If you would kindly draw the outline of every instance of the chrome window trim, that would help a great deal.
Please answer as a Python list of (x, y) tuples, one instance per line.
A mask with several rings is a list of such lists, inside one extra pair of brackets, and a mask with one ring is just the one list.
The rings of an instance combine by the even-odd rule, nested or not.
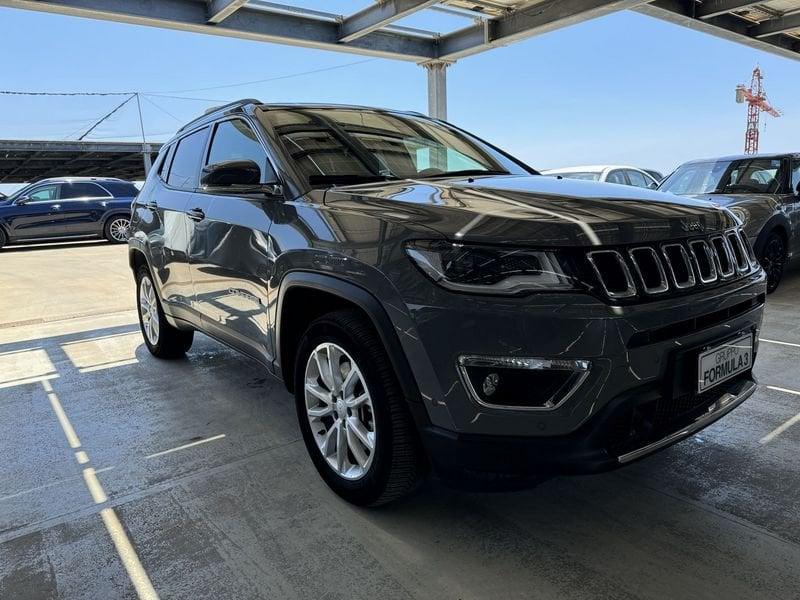
[[(694, 287), (697, 283), (693, 265), (691, 260), (689, 254), (683, 244), (677, 243), (669, 243), (661, 246), (662, 254), (664, 258), (671, 277), (672, 281), (676, 288), (682, 290)], [(686, 282), (682, 283), (678, 282), (671, 260), (666, 250), (675, 247), (679, 249), (689, 276)]]
[[(600, 282), (607, 296), (613, 299), (622, 299), (636, 297), (637, 291), (633, 278), (626, 262), (620, 252), (613, 250), (599, 250), (593, 251), (587, 253), (587, 257)], [(627, 287), (624, 292), (612, 292), (607, 287), (603, 276), (594, 259), (594, 255), (611, 254), (615, 256), (623, 271), (626, 281)]]
[[(462, 383), (472, 400), (485, 408), (504, 410), (530, 412), (547, 412), (557, 410), (574, 395), (591, 373), (592, 362), (587, 360), (559, 359), (551, 359), (527, 357), (505, 357), (474, 355), (460, 355), (457, 361), (457, 369)], [(470, 380), (466, 369), (470, 367), (483, 367), (514, 368), (530, 370), (554, 370), (569, 371), (580, 374), (572, 386), (557, 403), (551, 406), (512, 406), (489, 403), (481, 399)]]
[[(693, 240), (688, 243), (690, 253), (694, 260), (698, 275), (701, 283), (706, 284), (712, 283), (718, 280), (719, 276), (716, 263), (716, 258), (712, 248), (705, 239), (699, 239), (697, 240)], [(711, 269), (711, 276), (708, 278), (704, 278), (700, 268), (700, 264), (694, 247), (696, 244), (702, 246)]]
[[(657, 252), (652, 247), (646, 246), (641, 246), (627, 250), (635, 271), (646, 294), (657, 295), (669, 291), (669, 282), (662, 262)], [(655, 288), (651, 288), (647, 286), (638, 261), (636, 258), (635, 253), (640, 251), (649, 252), (653, 257), (657, 266), (661, 280), (661, 285)]]

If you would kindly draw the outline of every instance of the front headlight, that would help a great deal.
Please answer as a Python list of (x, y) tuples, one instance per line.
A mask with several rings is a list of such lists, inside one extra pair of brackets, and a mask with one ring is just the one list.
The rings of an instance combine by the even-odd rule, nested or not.
[(416, 241), (406, 244), (406, 252), (419, 268), (436, 283), (450, 290), (480, 294), (513, 295), (534, 291), (560, 291), (577, 289), (577, 283), (570, 273), (568, 261), (557, 252), (463, 244), (443, 241)]
[(735, 216), (739, 221), (741, 226), (743, 226), (747, 223), (749, 216), (747, 209), (740, 207), (733, 207), (729, 209)]

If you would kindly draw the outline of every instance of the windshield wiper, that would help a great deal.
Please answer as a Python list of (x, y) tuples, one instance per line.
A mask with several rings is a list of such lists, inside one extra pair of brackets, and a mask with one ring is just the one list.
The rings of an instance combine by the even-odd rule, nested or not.
[(309, 182), (312, 186), (317, 185), (347, 185), (361, 183), (369, 183), (399, 179), (397, 177), (385, 175), (337, 174), (335, 175), (309, 175)]
[(467, 169), (464, 170), (450, 171), (414, 177), (417, 179), (427, 179), (449, 177), (467, 176), (500, 175), (509, 175), (509, 172), (502, 170)]

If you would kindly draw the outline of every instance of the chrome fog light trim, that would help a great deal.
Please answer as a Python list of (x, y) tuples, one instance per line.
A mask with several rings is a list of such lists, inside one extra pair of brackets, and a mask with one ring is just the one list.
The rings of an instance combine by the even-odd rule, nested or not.
[[(590, 360), (553, 359), (526, 357), (506, 357), (471, 355), (461, 355), (458, 359), (458, 371), (463, 384), (472, 399), (479, 404), (488, 408), (519, 411), (551, 411), (557, 409), (573, 396), (589, 375), (592, 364)], [(488, 402), (482, 398), (471, 381), (468, 371), (470, 367), (497, 369), (514, 369), (534, 371), (565, 371), (572, 372), (573, 377), (565, 383), (567, 389), (560, 388), (556, 394), (546, 399), (544, 406), (521, 406), (500, 404)]]

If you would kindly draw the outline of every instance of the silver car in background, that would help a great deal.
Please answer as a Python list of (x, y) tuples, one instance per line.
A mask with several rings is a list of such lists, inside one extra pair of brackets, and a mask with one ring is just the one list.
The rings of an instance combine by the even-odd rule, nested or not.
[(552, 176), (559, 176), (570, 179), (574, 179), (621, 184), (635, 187), (655, 189), (662, 178), (656, 178), (646, 170), (635, 167), (622, 165), (588, 165), (546, 170), (541, 174)]
[(710, 201), (729, 208), (742, 222), (758, 258), (768, 275), (768, 293), (778, 288), (787, 263), (800, 251), (800, 153), (747, 155), (695, 160), (682, 164), (660, 184), (658, 190)]

